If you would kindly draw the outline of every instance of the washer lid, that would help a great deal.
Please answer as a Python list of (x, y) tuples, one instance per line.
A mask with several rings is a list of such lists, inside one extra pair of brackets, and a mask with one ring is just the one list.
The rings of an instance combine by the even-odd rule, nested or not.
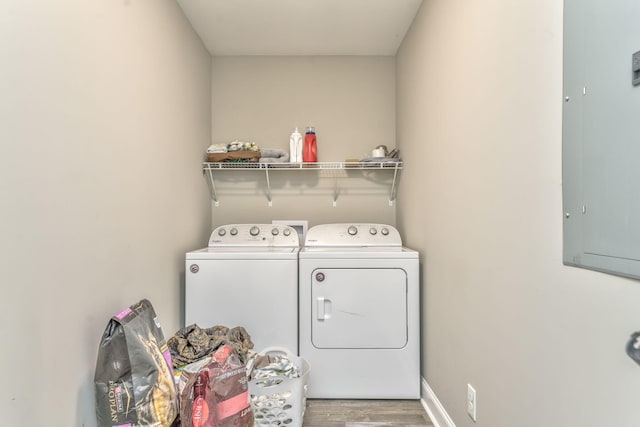
[(209, 247), (194, 251), (189, 252), (185, 255), (187, 260), (209, 259), (212, 260), (223, 259), (227, 260), (238, 259), (265, 259), (272, 260), (276, 259), (297, 260), (299, 249), (298, 247), (260, 247), (255, 246), (251, 247)]
[(379, 246), (373, 247), (338, 247), (304, 247), (300, 249), (299, 256), (300, 259), (418, 259), (419, 255), (417, 251), (402, 246), (384, 247)]
[(315, 226), (309, 229), (306, 235), (305, 242), (305, 247), (357, 246), (355, 247), (372, 246), (383, 246), (388, 247), (395, 246), (402, 247), (402, 240), (400, 234), (393, 226), (384, 224), (362, 223), (341, 223), (339, 224), (325, 224)]

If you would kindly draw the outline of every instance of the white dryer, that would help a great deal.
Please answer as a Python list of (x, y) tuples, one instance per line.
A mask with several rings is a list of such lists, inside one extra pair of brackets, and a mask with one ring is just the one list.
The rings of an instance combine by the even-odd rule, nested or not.
[(293, 352), (298, 353), (298, 263), (299, 237), (294, 228), (284, 225), (260, 224), (234, 224), (217, 227), (212, 233), (207, 248), (186, 253), (185, 286), (185, 324), (190, 325), (195, 323), (204, 328), (219, 325), (244, 327), (250, 335), (256, 351), (273, 346), (285, 347)]
[(420, 368), (419, 259), (416, 251), (403, 247), (400, 235), (393, 226), (378, 224), (326, 224), (313, 227), (307, 231), (304, 247), (299, 252), (300, 338), (300, 353), (310, 364), (308, 396), (312, 398), (347, 398), (416, 399), (420, 397)]

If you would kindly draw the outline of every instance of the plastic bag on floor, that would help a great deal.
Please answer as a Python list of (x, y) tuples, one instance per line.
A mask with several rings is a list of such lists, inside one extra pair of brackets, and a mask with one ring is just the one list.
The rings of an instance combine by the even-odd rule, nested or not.
[(111, 318), (101, 339), (94, 378), (97, 422), (99, 427), (125, 426), (156, 427), (167, 427), (174, 421), (178, 413), (177, 391), (175, 385), (169, 352), (155, 312), (150, 302), (144, 299)]
[(211, 357), (207, 357), (183, 367), (178, 380), (178, 388), (180, 395), (180, 418), (182, 426), (195, 427), (250, 427), (254, 425), (253, 413), (250, 405), (245, 364), (241, 361), (233, 347), (224, 345), (215, 351)]

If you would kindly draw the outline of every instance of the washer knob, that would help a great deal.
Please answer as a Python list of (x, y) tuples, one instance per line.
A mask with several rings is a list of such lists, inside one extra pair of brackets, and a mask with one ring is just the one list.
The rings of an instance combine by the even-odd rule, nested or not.
[(226, 234), (226, 230), (224, 228), (220, 228), (218, 231), (218, 235), (221, 236), (227, 235)]
[(358, 231), (357, 227), (353, 226), (349, 226), (347, 231), (349, 235), (356, 235)]
[(236, 229), (235, 227), (230, 230), (230, 234), (233, 236), (236, 236), (238, 233), (237, 227)]
[(279, 234), (279, 230), (277, 228), (273, 228), (271, 231), (271, 233), (273, 236), (277, 236)]
[(371, 227), (369, 231), (371, 235), (376, 235), (377, 233), (377, 229), (375, 227)]
[(389, 229), (385, 227), (384, 226), (381, 230), (381, 233), (385, 236), (389, 235)]
[(255, 226), (252, 226), (249, 231), (250, 235), (253, 236), (257, 236), (260, 232), (260, 231), (259, 227)]
[(291, 230), (287, 228), (286, 227), (283, 231), (283, 233), (285, 236), (289, 236), (291, 234)]

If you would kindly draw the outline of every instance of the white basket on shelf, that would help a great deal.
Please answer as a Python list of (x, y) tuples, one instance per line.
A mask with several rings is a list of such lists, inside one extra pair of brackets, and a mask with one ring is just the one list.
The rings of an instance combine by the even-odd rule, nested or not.
[(297, 356), (287, 349), (278, 347), (269, 347), (258, 354), (264, 355), (273, 354), (286, 356), (300, 371), (300, 376), (295, 378), (284, 376), (271, 377), (267, 380), (263, 379), (253, 379), (249, 381), (250, 399), (256, 426), (269, 426), (298, 427), (302, 426), (306, 403), (307, 384), (310, 366), (304, 358)]

